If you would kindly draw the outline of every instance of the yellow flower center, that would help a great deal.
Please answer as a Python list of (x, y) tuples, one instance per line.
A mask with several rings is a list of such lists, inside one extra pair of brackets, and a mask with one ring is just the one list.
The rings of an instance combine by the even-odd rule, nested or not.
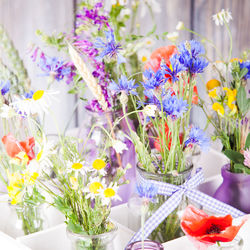
[(89, 189), (91, 193), (97, 194), (100, 192), (97, 190), (102, 189), (103, 189), (103, 185), (99, 182), (94, 182), (90, 184)]
[(114, 189), (110, 188), (108, 188), (104, 190), (104, 194), (106, 198), (110, 198), (115, 196), (116, 193), (115, 193)]
[(83, 164), (79, 163), (74, 163), (73, 165), (72, 163), (72, 168), (76, 170), (78, 170), (82, 168), (83, 166)]
[(206, 86), (207, 90), (211, 90), (215, 88), (216, 87), (220, 86), (221, 84), (218, 80), (214, 79), (209, 80), (206, 84)]
[(43, 150), (41, 150), (37, 155), (37, 157), (36, 158), (38, 162), (41, 158), (43, 153)]
[(142, 62), (146, 62), (147, 61), (147, 57), (146, 56), (142, 56), (142, 60), (141, 58)]
[(39, 90), (34, 93), (32, 98), (36, 101), (37, 100), (41, 99), (44, 94), (44, 90)]
[(146, 43), (147, 45), (151, 45), (152, 43), (149, 39)]
[(217, 98), (217, 93), (215, 92), (217, 92), (216, 88), (214, 89), (213, 90), (209, 92), (209, 97), (213, 98)]
[(93, 163), (92, 165), (94, 169), (99, 170), (103, 169), (104, 167), (105, 169), (106, 163), (101, 159), (96, 159)]

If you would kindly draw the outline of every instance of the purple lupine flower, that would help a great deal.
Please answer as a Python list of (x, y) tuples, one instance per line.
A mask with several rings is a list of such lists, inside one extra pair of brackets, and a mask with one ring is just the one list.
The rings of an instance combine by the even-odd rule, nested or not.
[(184, 148), (188, 147), (192, 147), (191, 148), (195, 145), (201, 146), (200, 147), (203, 151), (207, 151), (209, 147), (209, 139), (206, 135), (203, 130), (197, 127), (192, 127), (189, 133), (189, 137), (185, 142), (184, 144)]
[(11, 84), (9, 80), (5, 81), (0, 81), (0, 85), (1, 95), (3, 96), (9, 92)]
[(187, 70), (186, 66), (180, 63), (179, 59), (179, 55), (178, 54), (174, 54), (170, 59), (170, 65), (172, 66), (168, 67), (166, 64), (160, 66), (166, 71), (167, 75), (170, 75), (171, 79), (171, 80), (173, 83), (179, 80), (177, 75), (181, 72)]
[(183, 98), (177, 98), (177, 96), (175, 95), (171, 95), (169, 92), (164, 98), (162, 101), (163, 111), (166, 112), (166, 115), (171, 117), (170, 118), (173, 120), (175, 120), (179, 118), (188, 110), (188, 106), (187, 101), (182, 99)]
[(133, 80), (128, 80), (126, 76), (122, 75), (118, 80), (118, 83), (117, 83), (112, 80), (108, 87), (109, 89), (110, 90), (116, 94), (117, 94), (123, 91), (127, 93), (125, 94), (129, 94), (130, 93), (134, 95), (138, 95), (137, 92), (133, 91), (140, 85), (134, 83), (136, 82)]
[(113, 31), (111, 30), (107, 31), (103, 31), (105, 32), (106, 41), (103, 41), (99, 36), (96, 40), (94, 44), (94, 47), (98, 49), (102, 49), (101, 53), (95, 58), (99, 61), (101, 61), (104, 57), (108, 56), (111, 58), (116, 57), (117, 59), (118, 64), (125, 63), (126, 61), (124, 57), (119, 53), (119, 50), (121, 50), (121, 47), (119, 43), (116, 43)]
[(143, 74), (144, 78), (146, 78), (144, 83), (143, 81), (142, 84), (146, 90), (150, 89), (154, 89), (165, 83), (167, 79), (165, 77), (162, 70), (160, 68), (156, 73), (151, 69), (147, 69), (149, 70), (145, 70)]
[(148, 182), (140, 184), (138, 184), (136, 186), (136, 191), (138, 195), (142, 198), (144, 198), (148, 200), (153, 201), (155, 197), (158, 193), (158, 189), (157, 186), (152, 183)]
[(178, 46), (178, 50), (179, 52), (177, 57), (179, 61), (191, 74), (202, 73), (207, 66), (208, 66), (208, 61), (204, 58), (200, 56), (205, 53), (205, 49), (204, 48), (198, 41), (192, 40), (191, 41), (187, 41), (182, 43)]
[(247, 74), (242, 78), (245, 80), (246, 80), (250, 78), (250, 61), (244, 61), (246, 62), (239, 63), (241, 71), (244, 67), (245, 68), (248, 70)]

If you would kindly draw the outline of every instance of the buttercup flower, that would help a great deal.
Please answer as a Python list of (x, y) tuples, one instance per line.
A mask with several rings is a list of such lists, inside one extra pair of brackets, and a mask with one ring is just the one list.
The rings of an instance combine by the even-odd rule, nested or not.
[(215, 102), (212, 106), (212, 109), (216, 111), (220, 116), (224, 116), (225, 111), (223, 106), (220, 104), (216, 102), (216, 104)]
[(113, 140), (112, 142), (112, 146), (118, 154), (121, 154), (124, 150), (128, 150), (127, 145), (121, 141), (119, 140)]
[(243, 151), (244, 159), (244, 165), (250, 168), (250, 148), (247, 149)]
[(226, 91), (226, 95), (228, 100), (228, 106), (231, 110), (235, 108), (236, 106), (236, 105), (232, 103), (235, 101), (236, 101), (237, 90), (235, 89), (232, 90), (228, 88), (225, 87), (222, 89)]
[(110, 58), (115, 57), (117, 57), (118, 64), (125, 63), (125, 58), (119, 54), (121, 53), (117, 52), (122, 49), (121, 48), (120, 44), (116, 44), (113, 31), (111, 30), (107, 31), (105, 31), (106, 41), (107, 42), (102, 41), (102, 40), (99, 36), (97, 39), (94, 45), (96, 49), (102, 49), (102, 51), (96, 59), (98, 60), (102, 60), (105, 56), (109, 56)]
[(215, 88), (220, 86), (221, 85), (220, 81), (219, 81), (215, 79), (213, 79), (209, 80), (206, 84), (206, 89), (209, 91), (214, 89)]
[(213, 90), (208, 93), (210, 94), (208, 94), (210, 98), (214, 98), (217, 99), (218, 97), (217, 93), (217, 89), (215, 87)]
[(246, 221), (248, 217), (244, 217), (241, 223), (236, 226), (232, 225), (233, 219), (231, 215), (227, 215), (223, 217), (209, 216), (203, 211), (198, 209), (191, 205), (189, 205), (185, 210), (183, 215), (181, 219), (181, 225), (182, 229), (187, 236), (192, 240), (198, 249), (206, 249), (207, 246), (215, 244), (217, 242), (229, 242), (233, 240), (237, 234), (240, 229)]
[(217, 26), (222, 25), (225, 23), (229, 23), (230, 20), (232, 20), (232, 16), (230, 11), (228, 10), (225, 11), (223, 8), (221, 11), (214, 15), (212, 17), (214, 21)]

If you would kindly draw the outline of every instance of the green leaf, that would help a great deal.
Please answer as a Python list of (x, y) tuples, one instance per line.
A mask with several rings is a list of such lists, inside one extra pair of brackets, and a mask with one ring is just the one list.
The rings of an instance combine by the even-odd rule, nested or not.
[(250, 168), (247, 167), (242, 164), (238, 164), (240, 163), (236, 164), (235, 163), (234, 168), (237, 173), (241, 173), (250, 174)]
[(244, 158), (244, 157), (241, 153), (234, 151), (230, 149), (226, 149), (224, 153), (227, 157), (235, 163), (239, 163), (243, 164)]
[(247, 137), (246, 140), (245, 145), (245, 149), (248, 149), (250, 146), (250, 132), (249, 132)]
[(243, 68), (240, 72), (239, 77), (241, 79), (248, 73), (248, 69), (247, 68)]
[(77, 234), (83, 234), (84, 231), (83, 230), (81, 226), (81, 225), (74, 223), (70, 220), (69, 221), (67, 226), (69, 230)]
[(237, 93), (237, 103), (240, 110), (243, 114), (247, 111), (248, 105), (248, 100), (247, 100), (245, 88), (242, 86), (240, 86)]
[(146, 36), (150, 36), (151, 35), (155, 32), (157, 27), (156, 24), (155, 24), (150, 32), (147, 33)]

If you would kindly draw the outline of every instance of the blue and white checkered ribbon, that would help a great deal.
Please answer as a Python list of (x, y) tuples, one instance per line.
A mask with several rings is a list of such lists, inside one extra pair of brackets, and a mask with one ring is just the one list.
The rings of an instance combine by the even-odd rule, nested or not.
[[(146, 182), (149, 182), (158, 187), (158, 194), (166, 196), (170, 196), (164, 204), (147, 220), (144, 226), (144, 237), (147, 238), (156, 227), (173, 211), (174, 211), (181, 201), (184, 194), (193, 201), (196, 202), (204, 207), (217, 213), (223, 215), (230, 214), (234, 217), (238, 217), (246, 214), (237, 209), (231, 206), (217, 200), (195, 189), (196, 187), (204, 181), (203, 173), (201, 168), (196, 170), (195, 175), (187, 180), (184, 184), (179, 186), (167, 183), (145, 179), (138, 173), (139, 184), (142, 184)], [(133, 242), (141, 240), (142, 236), (142, 229), (140, 229), (133, 237), (129, 242)]]

